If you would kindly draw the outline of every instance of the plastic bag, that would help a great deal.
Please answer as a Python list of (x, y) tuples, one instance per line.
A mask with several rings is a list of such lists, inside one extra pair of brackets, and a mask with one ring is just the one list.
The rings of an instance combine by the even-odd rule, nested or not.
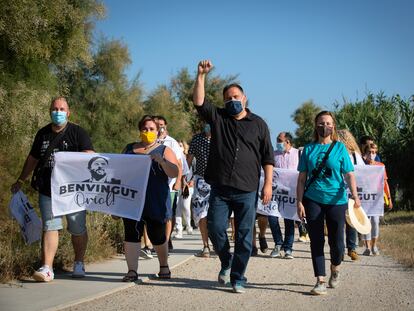
[(20, 226), (22, 235), (25, 242), (28, 245), (41, 239), (42, 233), (42, 225), (41, 221), (33, 208), (29, 202), (26, 196), (22, 191), (17, 191), (13, 196), (9, 204), (9, 209), (11, 214), (14, 219), (16, 219)]

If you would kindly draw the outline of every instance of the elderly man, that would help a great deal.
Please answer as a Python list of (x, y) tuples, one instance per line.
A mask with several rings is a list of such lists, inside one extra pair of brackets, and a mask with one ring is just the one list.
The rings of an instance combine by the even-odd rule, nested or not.
[[(93, 152), (93, 147), (90, 139), (86, 132), (78, 125), (68, 122), (70, 112), (68, 104), (65, 98), (61, 97), (53, 98), (50, 108), (50, 114), (52, 122), (38, 131), (36, 135), (30, 152), (24, 164), (22, 171), (17, 180), (11, 187), (12, 193), (17, 192), (34, 169), (35, 171), (36, 182), (34, 186), (39, 193), (39, 203), (43, 225), (42, 248), (42, 266), (34, 273), (33, 277), (36, 281), (43, 282), (49, 282), (54, 279), (53, 266), (54, 258), (57, 250), (59, 238), (58, 231), (63, 228), (62, 221), (62, 217), (54, 217), (52, 213), (51, 200), (51, 174), (54, 163), (54, 152), (59, 151), (78, 151)], [(72, 242), (75, 254), (75, 262), (72, 277), (85, 277), (85, 271), (83, 262), (87, 244), (86, 211), (82, 211), (66, 215), (68, 230), (72, 235)]]
[[(219, 283), (224, 284), (231, 282), (234, 293), (243, 293), (246, 280), (244, 274), (251, 254), (253, 227), (255, 219), (260, 173), (262, 166), (265, 176), (264, 185), (262, 191), (262, 199), (265, 205), (269, 202), (272, 194), (272, 177), (274, 161), (273, 150), (267, 125), (262, 119), (246, 108), (247, 98), (241, 86), (237, 84), (231, 84), (225, 87), (223, 91), (224, 108), (218, 108), (205, 100), (205, 80), (206, 76), (213, 66), (209, 60), (203, 60), (198, 65), (198, 71), (193, 94), (193, 102), (199, 114), (211, 127), (211, 136), (210, 150), (205, 177), (206, 182), (211, 185), (211, 191), (207, 219), (209, 236), (221, 262), (221, 269), (218, 276)], [(234, 212), (235, 229), (236, 227), (234, 254), (230, 254), (230, 247), (226, 230), (231, 212)]]
[[(285, 232), (285, 237), (283, 238), (279, 224), (278, 216), (268, 216), (269, 225), (271, 229), (275, 245), (275, 247), (269, 256), (274, 257), (282, 258), (281, 250), (285, 251), (284, 252), (283, 258), (288, 259), (293, 259), (292, 250), (294, 239), (294, 220), (284, 218)], [(276, 150), (274, 153), (275, 163), (275, 167), (289, 169), (297, 170), (299, 159), (299, 150), (293, 147), (293, 140), (292, 135), (288, 132), (281, 132), (277, 137), (276, 146)]]

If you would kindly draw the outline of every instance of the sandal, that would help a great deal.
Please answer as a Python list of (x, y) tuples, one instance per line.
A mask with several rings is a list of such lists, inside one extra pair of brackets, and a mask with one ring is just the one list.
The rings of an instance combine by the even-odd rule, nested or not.
[[(136, 271), (134, 270), (129, 270), (126, 275), (122, 278), (122, 282), (134, 282), (138, 280), (138, 275)], [(132, 273), (135, 275), (130, 275), (130, 273)]]
[(165, 266), (160, 266), (160, 271), (163, 268), (168, 268), (168, 272), (167, 273), (163, 273), (159, 272), (158, 274), (155, 274), (155, 277), (158, 279), (171, 279), (171, 271), (169, 270), (169, 266), (167, 265)]

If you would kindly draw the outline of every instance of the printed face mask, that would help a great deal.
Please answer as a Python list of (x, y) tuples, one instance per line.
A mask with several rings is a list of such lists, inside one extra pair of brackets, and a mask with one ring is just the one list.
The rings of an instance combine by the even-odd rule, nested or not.
[(145, 132), (141, 131), (140, 134), (141, 141), (147, 144), (150, 144), (156, 141), (157, 137), (157, 133), (155, 132)]
[(286, 151), (285, 150), (285, 146), (284, 143), (276, 143), (276, 150), (282, 152)]
[(228, 114), (232, 116), (235, 116), (239, 114), (243, 111), (243, 106), (241, 101), (237, 100), (230, 100), (225, 102), (225, 108)]
[(324, 138), (329, 136), (331, 135), (333, 131), (333, 127), (327, 126), (317, 126), (317, 129), (316, 129), (319, 136)]
[(51, 114), (51, 119), (54, 124), (60, 126), (66, 123), (67, 121), (67, 112), (65, 111), (52, 111)]

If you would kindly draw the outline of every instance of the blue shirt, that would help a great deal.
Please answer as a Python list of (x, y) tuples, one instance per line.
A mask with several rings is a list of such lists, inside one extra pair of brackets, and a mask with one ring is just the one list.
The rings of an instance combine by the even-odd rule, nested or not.
[[(336, 205), (346, 204), (348, 200), (346, 192), (346, 186), (342, 175), (355, 170), (354, 168), (344, 144), (338, 141), (331, 151), (325, 166), (324, 167), (318, 177), (309, 187), (304, 195), (310, 199), (319, 203), (325, 204)], [(305, 186), (313, 174), (313, 170), (316, 169), (324, 157), (330, 145), (328, 144), (310, 143), (304, 147), (299, 163), (298, 170), (307, 173), (307, 179)]]

